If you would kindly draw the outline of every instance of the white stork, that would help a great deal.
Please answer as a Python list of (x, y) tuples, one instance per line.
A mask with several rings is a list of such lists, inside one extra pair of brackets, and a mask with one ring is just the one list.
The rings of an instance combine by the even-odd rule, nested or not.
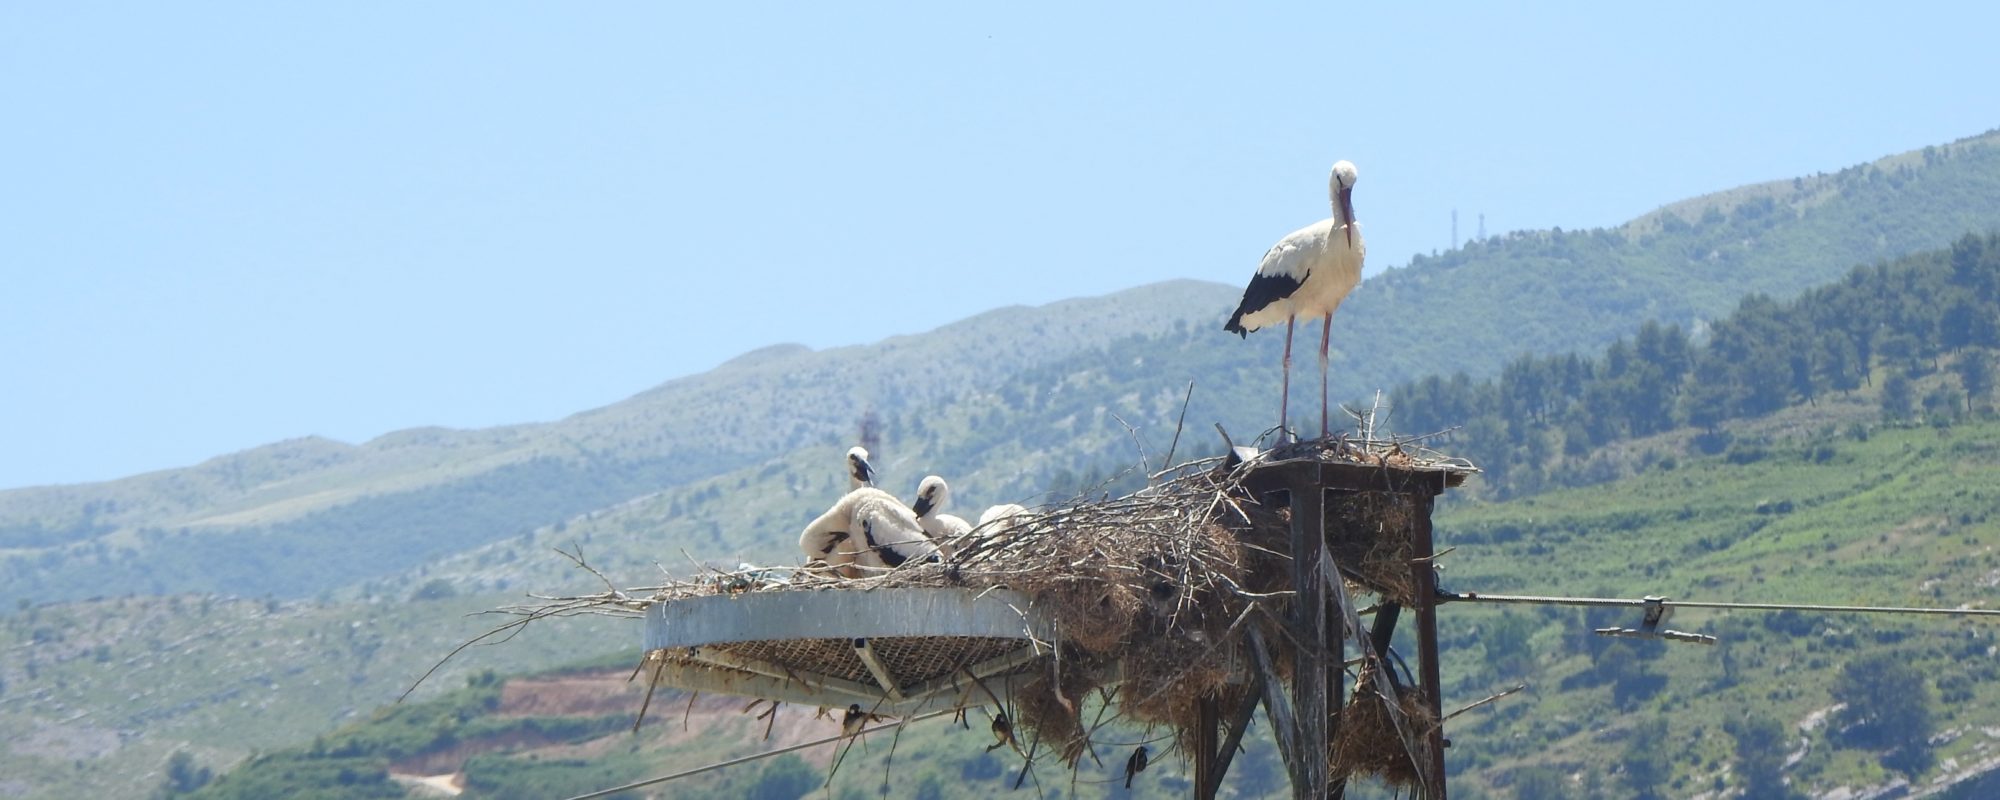
[(850, 479), (850, 490), (857, 489), (874, 485), (874, 470), (868, 460), (869, 454), (865, 448), (857, 446), (847, 451), (846, 458), (847, 466)]
[(970, 531), (972, 526), (962, 518), (954, 515), (942, 513), (950, 504), (950, 491), (943, 477), (932, 475), (924, 478), (920, 483), (916, 501), (910, 506), (928, 536), (940, 539), (953, 538)]
[(995, 520), (1006, 519), (1025, 514), (1027, 510), (1023, 505), (1012, 503), (1007, 503), (989, 507), (980, 515), (979, 524), (984, 525)]
[(1357, 176), (1355, 165), (1343, 159), (1332, 167), (1329, 186), (1332, 216), (1288, 234), (1265, 254), (1236, 311), (1225, 325), (1225, 330), (1247, 337), (1247, 333), (1285, 320), (1287, 328), (1283, 365), (1280, 430), (1285, 431), (1288, 401), (1292, 335), (1297, 317), (1321, 316), (1323, 325), (1319, 359), (1322, 381), (1322, 436), (1328, 435), (1327, 372), (1330, 321), (1333, 313), (1361, 280), (1365, 246), (1354, 217), (1351, 195)]
[(821, 561), (834, 568), (841, 575), (847, 577), (857, 577), (859, 573), (853, 566), (856, 559), (857, 548), (849, 543), (853, 536), (847, 528), (848, 519), (835, 514), (831, 510), (809, 524), (800, 536), (799, 545), (809, 561)]
[(989, 507), (981, 513), (979, 520), (974, 530), (980, 531), (983, 537), (1000, 537), (1010, 532), (1028, 512), (1026, 508), (1018, 504), (1008, 503)]
[(865, 487), (850, 492), (805, 528), (800, 537), (800, 547), (809, 559), (817, 559), (840, 568), (843, 575), (853, 577), (864, 571), (879, 571), (896, 567), (912, 559), (920, 560), (940, 556), (939, 547), (926, 536), (914, 513), (898, 499), (883, 490)]

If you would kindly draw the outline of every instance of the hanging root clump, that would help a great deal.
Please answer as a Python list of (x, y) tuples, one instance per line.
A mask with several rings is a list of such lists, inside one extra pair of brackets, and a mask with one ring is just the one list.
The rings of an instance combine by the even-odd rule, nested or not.
[(1438, 722), (1417, 691), (1392, 681), (1386, 687), (1375, 667), (1363, 669), (1352, 697), (1342, 712), (1339, 730), (1331, 743), (1330, 773), (1336, 776), (1372, 775), (1392, 786), (1410, 786), (1418, 781), (1417, 768), (1384, 696), (1395, 697), (1403, 728), (1414, 741), (1420, 742)]

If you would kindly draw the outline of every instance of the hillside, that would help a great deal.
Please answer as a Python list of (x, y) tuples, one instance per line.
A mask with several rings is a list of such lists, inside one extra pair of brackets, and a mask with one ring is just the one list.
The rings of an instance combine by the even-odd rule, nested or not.
[[(1722, 636), (1719, 646), (1636, 646), (1587, 634), (1590, 627), (1633, 622), (1616, 613), (1452, 605), (1442, 613), (1447, 707), (1457, 707), (1522, 681), (1532, 689), (1454, 723), (1451, 761), (1457, 797), (1632, 797), (1641, 751), (1659, 754), (1658, 796), (1681, 797), (1745, 786), (1747, 758), (1768, 755), (1794, 787), (1813, 793), (1892, 784), (1900, 775), (1884, 765), (1889, 750), (1839, 730), (1839, 675), (1844, 667), (1884, 653), (1916, 669), (1937, 736), (1915, 784), (1941, 789), (1999, 765), (2000, 695), (1995, 622), (1848, 615), (1683, 611), (1673, 626)], [(1948, 606), (1987, 597), (2000, 562), (2000, 419), (1962, 420), (1951, 427), (1875, 424), (1871, 404), (1857, 403), (1832, 413), (1800, 407), (1765, 418), (1728, 423), (1743, 446), (1725, 455), (1681, 454), (1613, 483), (1493, 504), (1454, 504), (1438, 518), (1450, 589), (1626, 597), (1658, 593), (1684, 599)], [(343, 765), (358, 772), (452, 772), (478, 796), (506, 797), (493, 775), (560, 794), (668, 772), (827, 734), (832, 724), (792, 708), (769, 745), (739, 702), (704, 700), (693, 707), (692, 728), (713, 734), (690, 740), (678, 725), (685, 698), (656, 699), (650, 732), (635, 739), (624, 732), (639, 698), (620, 669), (570, 689), (593, 704), (560, 720), (530, 715), (503, 702), (440, 728), (434, 706), (395, 710), (303, 749), (279, 752), (217, 786), (216, 798), (287, 775), (324, 775)], [(895, 796), (985, 797), (1017, 760), (987, 756), (983, 734), (931, 721), (898, 744)], [(1260, 744), (1242, 762), (1240, 797), (1282, 796), (1282, 772)], [(781, 768), (764, 762), (701, 778), (674, 789), (739, 794)], [(866, 795), (884, 773), (880, 739), (835, 782), (835, 796)], [(1170, 760), (1138, 796), (1180, 796), (1183, 766)], [(1076, 796), (1100, 796), (1109, 771), (1086, 764)], [(832, 747), (804, 752), (811, 775), (822, 778)], [(1776, 740), (1751, 739), (1746, 719), (1778, 726)], [(506, 734), (533, 719), (543, 733), (527, 740)], [(505, 680), (506, 687), (547, 685), (547, 677)]]
[[(567, 796), (826, 738), (839, 732), (839, 719), (816, 716), (816, 709), (784, 706), (767, 723), (746, 712), (740, 699), (661, 692), (636, 735), (631, 728), (645, 691), (626, 679), (630, 669), (573, 669), (502, 679), (486, 673), (438, 700), (386, 710), (363, 723), (318, 738), (311, 746), (266, 754), (187, 797), (191, 800), (231, 800), (295, 795), (312, 787), (337, 787), (327, 797), (403, 797), (403, 787), (422, 777), (463, 788), (467, 797), (537, 800)], [(1018, 774), (1020, 759), (1008, 752), (987, 752), (989, 717), (976, 709), (965, 727), (943, 718), (917, 722), (900, 738), (893, 730), (864, 736), (849, 750), (835, 743), (817, 744), (792, 754), (675, 781), (632, 796), (677, 797), (795, 797), (818, 791), (837, 762), (827, 794), (843, 800), (877, 795), (886, 784), (889, 797), (989, 797), (1006, 791)], [(1168, 759), (1139, 777), (1129, 795), (1117, 781), (1126, 751), (1105, 754), (1106, 768), (1088, 763), (1074, 784), (1067, 770), (1043, 763), (1028, 786), (1075, 797), (1172, 797), (1186, 795), (1188, 778), (1184, 767)], [(1249, 767), (1275, 777), (1275, 754), (1260, 746)]]
[[(252, 751), (300, 741), (389, 703), (437, 658), (467, 637), (478, 622), (457, 624), (464, 615), (497, 605), (498, 597), (451, 597), (449, 591), (411, 589), (389, 602), (343, 605), (186, 595), (101, 600), (30, 608), (0, 619), (0, 732), (0, 796), (76, 797), (143, 797), (158, 784), (168, 755), (184, 749), (204, 765), (227, 766)], [(596, 638), (596, 632), (559, 623), (544, 628), (545, 635), (481, 653), (479, 668), (515, 671), (574, 659), (575, 645)], [(462, 684), (464, 674), (455, 672), (444, 679)]]
[[(2000, 553), (2000, 425), (1989, 421), (1941, 430), (1915, 427), (1770, 440), (1752, 453), (1664, 462), (1644, 474), (1599, 487), (1554, 492), (1518, 502), (1458, 508), (1442, 520), (1443, 541), (1460, 546), (1463, 558), (1446, 573), (1453, 588), (1494, 592), (1805, 603), (1949, 606), (1987, 605)], [(1917, 770), (1918, 785), (2000, 765), (2000, 742), (1985, 731), (2000, 730), (1999, 664), (1993, 657), (1996, 628), (1992, 622), (1788, 613), (1681, 613), (1673, 626), (1722, 636), (1718, 647), (1655, 646), (1612, 657), (1627, 645), (1586, 635), (1591, 625), (1631, 623), (1619, 615), (1550, 608), (1524, 612), (1453, 608), (1459, 636), (1446, 646), (1466, 655), (1447, 670), (1456, 697), (1474, 699), (1494, 687), (1521, 679), (1536, 689), (1509, 707), (1468, 721), (1457, 734), (1459, 767), (1487, 787), (1504, 787), (1532, 767), (1615, 786), (1632, 749), (1663, 749), (1671, 763), (1670, 796), (1693, 796), (1740, 757), (1727, 727), (1750, 719), (1775, 721), (1783, 731), (1777, 755), (1806, 751), (1784, 770), (1795, 786), (1816, 791), (1885, 784), (1898, 777), (1882, 763), (1885, 748), (1859, 745), (1825, 722), (1841, 668), (1882, 653), (1915, 667), (1935, 717), (1936, 765)], [(1635, 732), (1664, 720), (1653, 741), (1635, 740)]]
[[(89, 583), (135, 592), (208, 591), (300, 597), (396, 570), (663, 488), (718, 474), (807, 443), (845, 441), (865, 409), (894, 413), (947, 401), (984, 374), (1005, 374), (1029, 363), (1096, 347), (1138, 326), (1143, 316), (1173, 319), (1206, 315), (1228, 295), (1220, 286), (1181, 281), (1031, 309), (999, 309), (926, 334), (816, 353), (788, 347), (741, 358), (710, 372), (670, 382), (628, 400), (553, 423), (473, 431), (422, 429), (388, 434), (359, 447), (306, 439), (221, 457), (194, 468), (154, 473), (105, 484), (24, 489), (0, 493), (0, 598), (76, 599), (102, 590), (78, 590)], [(312, 570), (287, 569), (309, 560)]]
[[(614, 404), (555, 422), (470, 431), (415, 428), (356, 445), (306, 438), (110, 483), (0, 491), (0, 607), (22, 597), (74, 599), (96, 594), (214, 591), (293, 598), (312, 596), (669, 488), (682, 487), (776, 458), (802, 465), (813, 449), (847, 441), (864, 411), (883, 414), (902, 450), (933, 469), (975, 478), (1009, 497), (1041, 490), (1034, 480), (1124, 431), (1111, 414), (1157, 434), (1188, 379), (1199, 385), (1191, 419), (1222, 421), (1246, 435), (1268, 424), (1269, 386), (1282, 337), (1261, 334), (1246, 345), (1213, 329), (1236, 295), (1233, 287), (1182, 281), (1030, 309), (1002, 309), (925, 334), (820, 352), (772, 347)], [(1751, 290), (1786, 298), (1862, 262), (1940, 246), (1968, 230), (2000, 229), (2000, 135), (1991, 134), (1841, 171), (1690, 200), (1610, 231), (1512, 233), (1385, 273), (1365, 284), (1338, 321), (1335, 393), (1350, 397), (1431, 374), (1492, 374), (1517, 354), (1595, 349), (1651, 318), (1698, 328)], [(1146, 384), (1098, 396), (1102, 410), (1055, 420), (1071, 437), (1068, 448), (1019, 442), (1018, 405), (1134, 381)]]
[[(2000, 303), (2000, 239), (1968, 237), (1950, 249), (1871, 269), (1782, 305), (1751, 301), (1717, 329), (1757, 328), (1761, 345), (1803, 351), (1793, 343), (1815, 332), (1872, 331), (1883, 340), (1909, 336), (1912, 348), (1879, 354), (1847, 384), (1776, 395), (1777, 408), (1735, 407), (1704, 428), (1630, 428), (1631, 413), (1606, 406), (1613, 435), (1597, 443), (1632, 455), (1589, 488), (1548, 491), (1503, 503), (1448, 503), (1439, 521), (1450, 587), (1475, 591), (1627, 597), (1659, 593), (1686, 599), (1945, 606), (1984, 599), (2000, 568), (2000, 421), (1992, 416), (1993, 386), (1968, 393), (1961, 364), (1987, 356), (1985, 337), (1948, 348), (1952, 329), (1938, 322), (1958, 289), (1969, 303)], [(1506, 796), (1548, 789), (1548, 775), (1579, 776), (1568, 788), (1581, 796), (1621, 796), (1638, 774), (1634, 750), (1678, 742), (1658, 769), (1665, 797), (1746, 784), (1721, 776), (1760, 753), (1786, 763), (1780, 772), (1797, 786), (1824, 790), (1892, 784), (1905, 766), (1922, 784), (1951, 785), (2000, 766), (2000, 697), (1982, 688), (2000, 674), (1992, 622), (1883, 617), (1684, 612), (1675, 625), (1724, 636), (1719, 647), (1632, 647), (1587, 635), (1587, 629), (1625, 622), (1618, 614), (1555, 609), (1523, 611), (1464, 606), (1445, 616), (1448, 703), (1467, 703), (1519, 681), (1536, 690), (1462, 724), (1452, 756), (1462, 796)], [(533, 555), (549, 546), (582, 544), (618, 577), (643, 582), (659, 552), (652, 529), (701, 553), (728, 546), (722, 531), (770, 529), (787, 521), (771, 509), (839, 493), (829, 447), (798, 468), (781, 461), (596, 515), (440, 564), (434, 572), (467, 587), (583, 585), (584, 576), (556, 559)], [(1834, 725), (1842, 669), (1885, 653), (1916, 668), (1931, 704), (1937, 747), (1915, 768)], [(1690, 381), (1704, 358), (1754, 364), (1755, 358), (1723, 358), (1734, 340), (1719, 334), (1687, 353)], [(1724, 375), (1709, 384), (1720, 398), (1742, 398), (1749, 383)], [(1847, 326), (1827, 326), (1828, 309), (1854, 309), (1857, 297), (1888, 314), (1835, 313)], [(1888, 395), (1901, 382), (1910, 396), (1950, 400), (1898, 408)], [(1544, 411), (1603, 396), (1585, 382)], [(1583, 358), (1585, 376), (1615, 381), (1626, 376)], [(1548, 471), (1597, 469), (1591, 459), (1549, 462)], [(1746, 720), (1781, 731), (1776, 740), (1751, 739)], [(940, 765), (957, 765), (969, 752), (934, 756)], [(730, 496), (760, 496), (759, 505), (718, 501)], [(757, 555), (790, 545), (760, 545)]]
[[(1196, 382), (1180, 455), (1214, 452), (1214, 420), (1244, 439), (1269, 423), (1280, 336), (1258, 335), (1243, 343), (1214, 329), (1238, 289), (1183, 281), (1040, 309), (1004, 309), (928, 335), (839, 350), (767, 349), (606, 408), (552, 423), (476, 431), (406, 430), (359, 446), (303, 439), (113, 483), (0, 492), (0, 719), (0, 729), (35, 732), (32, 745), (0, 747), (0, 788), (49, 796), (122, 795), (158, 782), (166, 755), (190, 742), (201, 763), (222, 768), (252, 750), (300, 740), (390, 701), (435, 657), (491, 623), (457, 614), (514, 600), (522, 590), (588, 587), (590, 581), (547, 550), (578, 545), (620, 581), (639, 585), (696, 560), (791, 562), (793, 531), (839, 491), (838, 457), (871, 404), (885, 422), (881, 461), (887, 486), (907, 494), (927, 471), (951, 476), (962, 512), (992, 502), (1071, 494), (1167, 449), (1188, 380)], [(1602, 483), (1708, 462), (1721, 474), (1804, 441), (1875, 431), (1888, 378), (1908, 374), (1914, 411), (1898, 419), (1945, 425), (1960, 442), (1992, 436), (1977, 414), (1939, 414), (1922, 400), (1960, 390), (1960, 355), (1920, 337), (1905, 354), (1872, 350), (1862, 386), (1779, 398), (1780, 411), (1720, 417), (1714, 428), (1619, 429), (1596, 441), (1607, 466), (1551, 471)], [(1370, 280), (1337, 323), (1336, 335), (1370, 345), (1334, 362), (1342, 397), (1432, 374), (1384, 342), (1422, 332), (1445, 344), (1509, 324), (1504, 314), (1557, 314), (1584, 295), (1524, 297), (1498, 276), (1529, 261), (1447, 262), (1490, 245), (1489, 254), (1529, 254), (1501, 240), (1458, 251)], [(625, 637), (560, 625), (459, 659), (422, 698), (489, 668), (515, 672), (626, 646)], [(1986, 136), (1921, 160), (1901, 185), (1972, 186), (1993, 142)], [(209, 599), (241, 619), (225, 624), (190, 611), (204, 600), (182, 595), (47, 605), (50, 600), (220, 588), (224, 594), (265, 600)], [(1522, 348), (1456, 347), (1451, 358), (1471, 360), (1465, 383), (1504, 373)], [(1813, 210), (1862, 203), (1873, 180), (1803, 179), (1816, 190)], [(1639, 330), (1641, 319), (1578, 320), (1573, 336), (1587, 352)], [(1784, 254), (1751, 247), (1724, 283), (1792, 273)], [(1630, 291), (1650, 304), (1709, 289), (1670, 282)], [(1732, 297), (1702, 311), (1695, 338), (1739, 305)], [(1885, 200), (1869, 211), (1881, 225), (1917, 225)], [(1521, 761), (1480, 773), (1502, 797)], [(1491, 509), (1527, 509), (1551, 480)], [(1870, 285), (1886, 302), (1904, 288), (1890, 282)], [(1802, 279), (1767, 304), (1798, 295), (1809, 287)], [(1567, 434), (1550, 431), (1545, 442), (1561, 454)], [(1557, 673), (1577, 667), (1538, 650)], [(1471, 277), (1424, 283), (1449, 268)], [(1461, 630), (1460, 647), (1477, 646), (1476, 633)], [(1831, 439), (1811, 452), (1847, 452)], [(1858, 762), (1824, 774), (1860, 775)], [(1696, 208), (1735, 208), (1708, 197)]]

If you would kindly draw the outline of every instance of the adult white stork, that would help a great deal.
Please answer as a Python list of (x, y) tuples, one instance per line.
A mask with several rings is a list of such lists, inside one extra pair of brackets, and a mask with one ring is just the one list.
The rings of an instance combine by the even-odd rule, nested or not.
[(920, 483), (916, 501), (911, 504), (911, 509), (928, 535), (938, 539), (956, 537), (970, 531), (972, 526), (963, 518), (942, 512), (950, 504), (950, 489), (941, 476), (932, 475), (924, 478)]
[(912, 559), (921, 560), (940, 555), (939, 547), (926, 536), (922, 527), (909, 507), (887, 492), (870, 487), (864, 487), (850, 492), (807, 526), (800, 536), (800, 547), (809, 559), (816, 559), (841, 568), (841, 573), (850, 577), (869, 571), (879, 571), (896, 567)]
[(857, 446), (847, 451), (846, 458), (847, 466), (850, 479), (850, 490), (857, 489), (874, 485), (874, 470), (868, 460), (869, 454), (865, 448)]
[(1286, 235), (1266, 253), (1239, 306), (1225, 326), (1225, 330), (1247, 337), (1247, 333), (1284, 321), (1287, 329), (1283, 363), (1280, 431), (1285, 430), (1289, 393), (1289, 372), (1293, 331), (1297, 317), (1321, 316), (1323, 325), (1319, 356), (1322, 384), (1322, 436), (1328, 435), (1327, 372), (1330, 321), (1333, 313), (1360, 281), (1366, 247), (1353, 214), (1352, 191), (1358, 176), (1354, 164), (1343, 159), (1332, 167), (1329, 185), (1332, 216)]

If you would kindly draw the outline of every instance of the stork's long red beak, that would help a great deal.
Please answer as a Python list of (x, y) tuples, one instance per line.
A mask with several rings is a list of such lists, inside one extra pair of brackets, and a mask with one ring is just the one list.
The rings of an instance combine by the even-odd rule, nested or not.
[(1355, 217), (1351, 197), (1352, 187), (1341, 188), (1339, 195), (1339, 200), (1346, 223), (1346, 236), (1348, 245), (1351, 249), (1354, 244), (1354, 237)]

